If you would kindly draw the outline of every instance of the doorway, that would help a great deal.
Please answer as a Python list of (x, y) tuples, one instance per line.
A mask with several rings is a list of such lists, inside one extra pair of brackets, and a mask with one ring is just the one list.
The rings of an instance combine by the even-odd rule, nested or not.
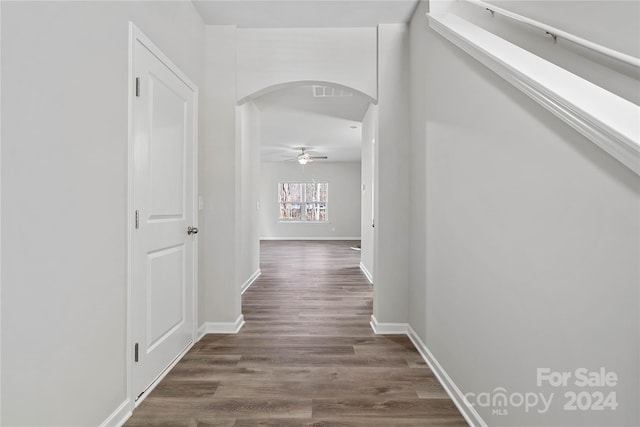
[(197, 87), (138, 29), (131, 23), (130, 34), (130, 106), (129, 110), (130, 132), (129, 157), (129, 282), (128, 309), (129, 381), (130, 397), (139, 400), (194, 343), (196, 311), (195, 299), (197, 247), (196, 242), (198, 230), (196, 222), (197, 166)]

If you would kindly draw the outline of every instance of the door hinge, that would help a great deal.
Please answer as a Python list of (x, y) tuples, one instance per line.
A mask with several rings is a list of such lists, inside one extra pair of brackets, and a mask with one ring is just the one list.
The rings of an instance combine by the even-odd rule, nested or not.
[(135, 213), (135, 229), (139, 229), (140, 223), (140, 219), (139, 210), (136, 210)]
[(140, 97), (140, 78), (138, 77), (136, 77), (135, 82), (135, 95), (136, 97)]
[(139, 361), (139, 344), (137, 343), (135, 343), (134, 348), (134, 361), (137, 362)]

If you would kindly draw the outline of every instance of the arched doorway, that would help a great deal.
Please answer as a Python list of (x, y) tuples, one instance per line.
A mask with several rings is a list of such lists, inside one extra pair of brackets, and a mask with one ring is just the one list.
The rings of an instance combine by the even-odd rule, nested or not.
[[(239, 156), (240, 208), (241, 223), (251, 223), (249, 227), (242, 227), (240, 233), (240, 253), (247, 259), (241, 260), (239, 277), (257, 278), (253, 272), (259, 267), (259, 239), (306, 239), (341, 240), (356, 239), (365, 243), (362, 249), (360, 266), (371, 282), (373, 280), (374, 240), (373, 225), (374, 207), (374, 178), (373, 145), (377, 132), (377, 109), (371, 96), (337, 83), (313, 81), (297, 81), (267, 87), (245, 98), (237, 107), (238, 150)], [(329, 183), (329, 221), (311, 224), (303, 220), (289, 221), (278, 216), (277, 185), (282, 182), (314, 183), (323, 182)], [(302, 165), (295, 161), (304, 150), (319, 159), (309, 164)], [(242, 291), (246, 290), (252, 282), (242, 282)]]

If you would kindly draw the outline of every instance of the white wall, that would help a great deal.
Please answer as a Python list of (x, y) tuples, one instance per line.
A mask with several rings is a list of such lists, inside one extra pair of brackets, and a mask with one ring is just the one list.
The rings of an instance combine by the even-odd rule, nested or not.
[(240, 191), (241, 166), (240, 147), (236, 133), (236, 93), (235, 88), (236, 28), (232, 26), (207, 26), (205, 32), (205, 66), (207, 71), (205, 85), (205, 100), (207, 108), (205, 141), (204, 160), (206, 165), (205, 188), (205, 205), (206, 231), (204, 235), (206, 255), (204, 285), (200, 295), (200, 322), (231, 323), (236, 321), (241, 314), (240, 280), (237, 276), (239, 249), (240, 242), (239, 235), (238, 203)]
[(409, 37), (408, 26), (401, 24), (387, 24), (378, 26), (378, 88), (379, 92), (378, 115), (378, 138), (375, 144), (375, 159), (377, 167), (375, 181), (374, 278), (375, 276), (373, 314), (379, 323), (404, 323), (408, 321), (407, 314), (409, 271), (410, 167), (409, 104)]
[(362, 121), (361, 174), (361, 263), (361, 267), (367, 271), (367, 274), (373, 278), (374, 266), (374, 240), (373, 215), (374, 203), (373, 193), (374, 189), (373, 158), (374, 145), (377, 138), (378, 125), (377, 121), (378, 115), (377, 106), (372, 104), (367, 111)]
[(238, 282), (240, 286), (247, 284), (247, 281), (256, 275), (260, 268), (259, 249), (260, 239), (258, 209), (260, 190), (259, 184), (260, 180), (260, 112), (253, 102), (249, 102), (237, 108), (236, 123), (238, 127), (238, 137), (240, 146), (238, 152), (240, 159), (240, 188), (238, 214), (239, 255), (237, 257), (237, 272)]
[(203, 85), (203, 25), (191, 2), (2, 2), (2, 262), (2, 425), (99, 425), (126, 400), (127, 170), (128, 26), (131, 19), (202, 89)]
[(414, 15), (410, 27), (410, 46), (411, 68), (410, 78), (411, 90), (410, 102), (411, 120), (411, 179), (410, 197), (411, 201), (410, 222), (411, 228), (410, 251), (409, 317), (409, 322), (419, 336), (424, 337), (426, 333), (426, 323), (427, 313), (425, 308), (426, 296), (426, 247), (427, 243), (426, 170), (426, 141), (427, 137), (426, 118), (426, 99), (431, 95), (426, 91), (427, 81), (424, 73), (430, 58), (425, 42), (420, 42), (420, 37), (427, 31), (428, 25), (425, 15), (427, 8), (427, 2), (420, 4)]
[(374, 28), (314, 28), (288, 29), (238, 29), (238, 71), (237, 92), (238, 100), (260, 93), (266, 88), (292, 82), (329, 82), (346, 86), (361, 92), (373, 99), (377, 99), (376, 62), (376, 32)]
[[(547, 415), (512, 407), (507, 416), (491, 415), (491, 408), (476, 407), (488, 425), (638, 425), (639, 373), (640, 194), (639, 177), (522, 93), (425, 26), (423, 5), (412, 20), (412, 155), (420, 155), (425, 163), (425, 173), (414, 172), (412, 224), (419, 226), (411, 247), (418, 251), (412, 261), (412, 294), (425, 293), (425, 308), (410, 304), (412, 326), (440, 363), (462, 392), (490, 392), (501, 386), (509, 392), (555, 392), (555, 399)], [(615, 390), (619, 406), (615, 411), (563, 411), (564, 391), (585, 391), (576, 387), (552, 389), (536, 386), (536, 368), (571, 371), (583, 367), (593, 370), (603, 367), (620, 378)], [(595, 2), (606, 14), (627, 13), (614, 2)], [(529, 9), (545, 9), (548, 2), (529, 3)], [(426, 250), (419, 234), (425, 229)], [(574, 14), (579, 16), (581, 4), (576, 2)], [(569, 22), (573, 14), (567, 13), (564, 18)]]
[[(603, 56), (561, 38), (555, 43), (545, 32), (522, 23), (499, 17), (493, 17), (485, 9), (466, 2), (452, 2), (438, 2), (438, 6), (449, 3), (453, 12), (527, 50), (637, 104), (640, 103), (640, 86), (638, 69), (631, 66)], [(508, 1), (491, 1), (497, 6), (528, 17), (584, 38), (590, 41), (636, 57), (640, 57), (640, 27), (638, 23), (640, 15), (640, 1), (624, 1), (558, 0), (544, 3), (544, 7), (540, 7), (540, 3), (535, 1)]]
[[(247, 225), (251, 222), (244, 207), (251, 203), (251, 188), (258, 188), (254, 158), (248, 158), (247, 147), (258, 143), (253, 136), (245, 140), (242, 135), (252, 135), (259, 124), (259, 112), (250, 107), (242, 106), (236, 111), (236, 104), (251, 95), (258, 95), (280, 84), (304, 81), (319, 81), (348, 86), (372, 98), (376, 97), (376, 29), (237, 29), (233, 26), (206, 26), (205, 64), (206, 68), (205, 102), (207, 107), (206, 124), (206, 139), (201, 161), (205, 168), (204, 187), (205, 208), (201, 220), (206, 230), (201, 240), (206, 258), (201, 260), (202, 284), (199, 295), (199, 321), (203, 329), (207, 323), (227, 323), (236, 321), (241, 314), (239, 289), (258, 268), (256, 230), (248, 230)], [(260, 232), (263, 237), (291, 237), (356, 238), (360, 236), (359, 213), (352, 224), (340, 214), (331, 220), (335, 225), (316, 226), (310, 231), (303, 225), (282, 230), (277, 223), (265, 229), (261, 224)], [(359, 168), (355, 195), (359, 204)]]
[[(303, 167), (296, 162), (265, 162), (261, 164), (260, 177), (260, 234), (262, 239), (360, 239), (360, 182), (361, 176), (360, 163), (345, 163), (316, 161)], [(328, 215), (329, 221), (325, 223), (295, 223), (279, 222), (279, 210), (277, 186), (279, 182), (288, 181), (309, 182), (307, 181), (329, 182)]]

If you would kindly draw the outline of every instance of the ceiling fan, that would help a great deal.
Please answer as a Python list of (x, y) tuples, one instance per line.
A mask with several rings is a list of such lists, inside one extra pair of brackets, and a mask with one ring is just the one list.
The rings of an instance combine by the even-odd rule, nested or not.
[(298, 155), (297, 158), (298, 163), (302, 165), (306, 165), (307, 163), (312, 162), (315, 160), (324, 160), (328, 158), (327, 156), (311, 156), (309, 153), (305, 152), (305, 148), (300, 148), (302, 153)]

